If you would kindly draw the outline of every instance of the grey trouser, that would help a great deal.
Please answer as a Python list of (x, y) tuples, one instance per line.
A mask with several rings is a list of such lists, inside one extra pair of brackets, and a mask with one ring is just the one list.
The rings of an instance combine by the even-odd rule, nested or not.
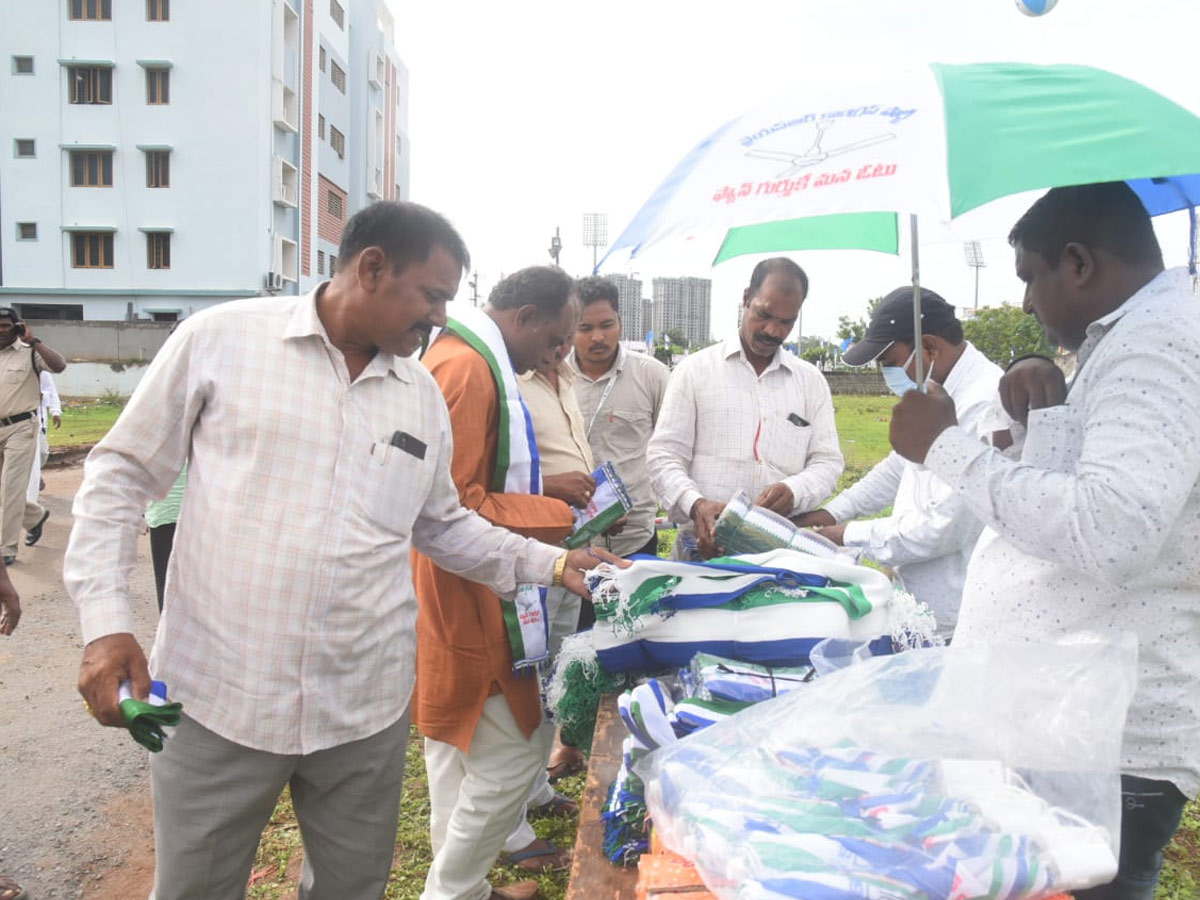
[(299, 900), (379, 900), (384, 894), (395, 845), (408, 727), (407, 713), (399, 722), (368, 738), (306, 755), (279, 755), (251, 749), (226, 740), (185, 716), (162, 752), (151, 755), (156, 861), (155, 884), (150, 900), (243, 900), (259, 838), (285, 785), (289, 786), (305, 852), (299, 891)]

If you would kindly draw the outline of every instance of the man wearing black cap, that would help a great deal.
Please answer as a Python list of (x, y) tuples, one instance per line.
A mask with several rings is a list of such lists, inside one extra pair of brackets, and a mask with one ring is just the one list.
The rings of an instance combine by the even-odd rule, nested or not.
[(26, 496), (34, 455), (38, 450), (38, 411), (41, 401), (40, 372), (46, 369), (57, 374), (66, 368), (65, 359), (34, 336), (11, 307), (0, 307), (0, 507), (2, 518), (0, 529), (0, 553), (6, 566), (16, 562), (18, 540), (22, 526), (38, 538), (49, 512), (36, 503), (26, 503)]
[[(823, 534), (838, 543), (861, 550), (870, 560), (896, 568), (908, 590), (935, 613), (939, 634), (948, 639), (953, 634), (965, 579), (967, 563), (982, 526), (950, 488), (925, 468), (910, 462), (893, 452), (856, 484), (822, 508), (797, 519), (799, 525), (820, 526)], [(983, 417), (996, 397), (1001, 370), (965, 339), (953, 306), (934, 292), (922, 289), (922, 349), (924, 377), (939, 383), (954, 400), (959, 422), (983, 435)], [(877, 361), (891, 390), (899, 396), (916, 388), (912, 287), (893, 290), (878, 306), (863, 338), (843, 355), (844, 361), (857, 367)], [(866, 519), (890, 506), (893, 514), (883, 518)]]

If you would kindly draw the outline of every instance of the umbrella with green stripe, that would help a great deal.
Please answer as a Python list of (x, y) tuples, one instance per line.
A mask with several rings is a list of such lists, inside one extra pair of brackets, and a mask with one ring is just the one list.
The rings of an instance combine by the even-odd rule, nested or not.
[(1088, 66), (987, 63), (963, 65), (934, 64), (875, 83), (804, 89), (758, 107), (717, 129), (682, 159), (611, 246), (599, 266), (623, 253), (635, 257), (660, 244), (687, 242), (711, 245), (716, 263), (742, 254), (804, 249), (864, 249), (898, 252), (899, 217), (908, 216), (912, 234), (914, 289), (918, 288), (917, 222), (947, 223), (998, 198), (1026, 191), (1093, 182), (1128, 180), (1154, 214), (1191, 207), (1200, 190), (1200, 117), (1137, 82)]

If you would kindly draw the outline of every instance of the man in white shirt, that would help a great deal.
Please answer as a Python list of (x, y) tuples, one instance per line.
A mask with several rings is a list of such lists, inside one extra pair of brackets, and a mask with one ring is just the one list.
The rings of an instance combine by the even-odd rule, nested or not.
[[(850, 488), (820, 509), (799, 518), (796, 524), (821, 527), (821, 534), (839, 544), (861, 550), (869, 560), (896, 568), (907, 590), (934, 612), (939, 635), (949, 639), (953, 634), (969, 558), (983, 526), (950, 487), (927, 469), (909, 462), (893, 452)], [(960, 425), (984, 438), (984, 418), (995, 398), (1002, 371), (965, 339), (953, 307), (935, 292), (921, 289), (923, 371), (931, 382), (941, 385), (953, 400)], [(878, 361), (890, 389), (899, 396), (914, 388), (915, 360), (912, 286), (894, 289), (877, 307), (864, 337), (845, 353), (842, 360), (856, 367)], [(865, 519), (891, 506), (891, 514), (881, 518)]]
[(1122, 750), (1122, 829), (1118, 877), (1109, 885), (1073, 893), (1077, 900), (1151, 900), (1165, 847), (1179, 823), (1184, 803), (1200, 789), (1200, 452), (1200, 313), (1186, 270), (1166, 271), (1147, 211), (1127, 184), (1116, 183), (1053, 189), (1030, 208), (1008, 236), (1016, 252), (1016, 272), (1026, 285), (1024, 308), (1038, 317), (1053, 342), (1078, 352), (1078, 368), (1068, 391), (1049, 360), (1025, 359), (1007, 372), (1000, 387), (1020, 445), (1020, 460), (1009, 459), (956, 424), (952, 400), (934, 385), (927, 396), (909, 391), (897, 406), (891, 424), (892, 445), (904, 458), (923, 464), (952, 486), (986, 526), (970, 562), (955, 642), (1031, 640), (1080, 632), (1138, 635), (1139, 682), (1127, 717)]
[(738, 336), (690, 355), (681, 362), (669, 380), (660, 418), (647, 450), (647, 464), (656, 493), (674, 521), (682, 523), (674, 555), (682, 557), (686, 545), (695, 540), (700, 554), (708, 558), (719, 553), (712, 531), (725, 504), (740, 490), (746, 490), (754, 502), (787, 517), (813, 510), (832, 493), (843, 470), (830, 391), (824, 378), (816, 368), (781, 348), (794, 327), (809, 287), (806, 274), (792, 259), (777, 257), (758, 263), (743, 296), (743, 316)]
[(289, 786), (306, 848), (300, 895), (304, 900), (378, 900), (384, 893), (393, 854), (415, 670), (417, 604), (410, 576), (410, 550), (417, 549), (448, 569), (511, 591), (522, 581), (582, 588), (581, 567), (595, 564), (585, 551), (573, 555), (495, 527), (461, 506), (449, 469), (452, 452), (448, 411), (433, 377), (411, 356), (434, 326), (442, 326), (469, 256), (460, 237), (442, 216), (412, 203), (377, 203), (356, 214), (345, 226), (337, 275), (305, 296), (255, 298), (227, 303), (187, 318), (159, 352), (117, 423), (89, 456), (74, 507), (75, 522), (64, 565), (64, 582), (79, 608), (85, 646), (78, 688), (101, 725), (122, 727), (117, 686), (129, 681), (135, 698), (147, 698), (151, 674), (132, 632), (128, 576), (135, 563), (139, 521), (148, 500), (165, 496), (186, 460), (190, 477), (170, 563), (167, 594), (150, 664), (185, 714), (164, 750), (150, 757), (156, 843), (155, 900), (241, 900), (260, 834), (284, 785)]

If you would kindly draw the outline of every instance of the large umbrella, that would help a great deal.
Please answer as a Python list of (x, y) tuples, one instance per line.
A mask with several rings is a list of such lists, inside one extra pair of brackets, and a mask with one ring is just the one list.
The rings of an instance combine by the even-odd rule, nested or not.
[[(656, 190), (600, 261), (624, 251), (635, 257), (661, 242), (695, 242), (711, 245), (717, 261), (742, 253), (790, 249), (875, 249), (896, 252), (897, 216), (907, 217), (911, 234), (914, 298), (919, 296), (918, 218), (942, 224), (998, 198), (1035, 189), (1127, 179), (1153, 213), (1191, 208), (1200, 191), (1200, 118), (1141, 84), (1099, 69), (1080, 66), (988, 63), (965, 65), (934, 64), (872, 84), (803, 90), (752, 110), (716, 130), (688, 153)], [(916, 340), (921, 340), (919, 304), (913, 303)], [(917, 381), (923, 383), (919, 354)]]

